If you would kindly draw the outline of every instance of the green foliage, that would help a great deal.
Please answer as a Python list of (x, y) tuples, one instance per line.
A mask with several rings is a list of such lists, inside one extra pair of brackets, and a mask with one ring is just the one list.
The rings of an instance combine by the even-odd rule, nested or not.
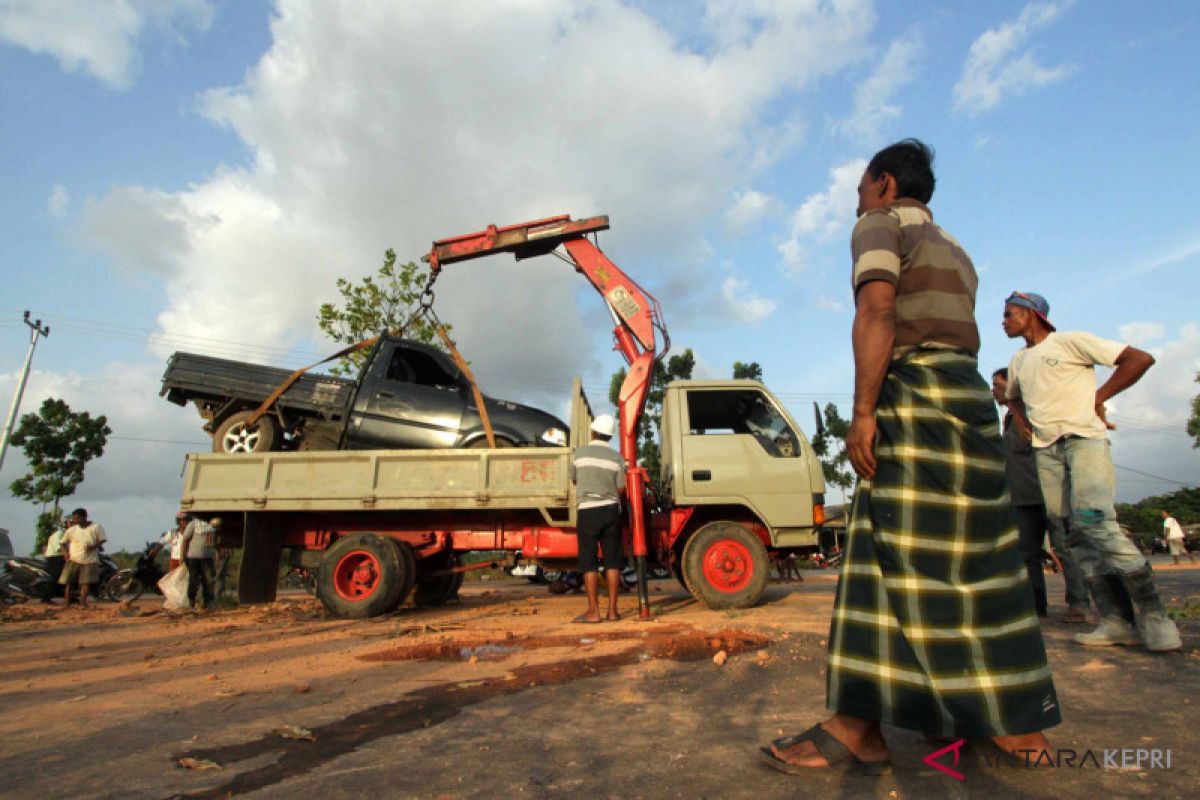
[[(823, 430), (815, 432), (812, 441), (813, 449), (821, 463), (827, 485), (839, 487), (844, 491), (853, 488), (855, 477), (850, 465), (844, 441), (851, 424), (841, 417), (835, 404), (828, 402), (823, 411)], [(818, 410), (815, 402), (813, 410)]]
[(44, 506), (53, 504), (52, 518), (46, 523), (39, 522), (39, 537), (41, 526), (53, 524), (56, 519), (60, 500), (72, 495), (83, 480), (86, 463), (103, 454), (108, 435), (112, 432), (104, 415), (93, 419), (88, 412), (72, 412), (65, 401), (49, 397), (42, 404), (38, 414), (24, 414), (11, 438), (12, 445), (22, 448), (31, 470), (10, 484), (11, 493), (18, 498)]
[[(1186, 432), (1193, 437), (1193, 448), (1200, 447), (1200, 393), (1192, 399), (1191, 415), (1187, 423)], [(1196, 382), (1200, 382), (1200, 373), (1197, 373)]]
[[(320, 329), (335, 342), (352, 344), (386, 331), (393, 331), (406, 338), (442, 347), (432, 322), (423, 316), (413, 319), (414, 313), (419, 309), (421, 296), (429, 274), (413, 262), (397, 265), (395, 252), (389, 248), (385, 253), (384, 261), (375, 276), (366, 276), (359, 284), (340, 277), (336, 284), (342, 299), (340, 304), (325, 303), (319, 308), (318, 321)], [(357, 377), (368, 352), (364, 350), (342, 358), (329, 370), (336, 376)], [(401, 332), (399, 328), (411, 320), (411, 324)]]
[(762, 381), (763, 375), (761, 366), (756, 362), (743, 363), (739, 361), (734, 361), (732, 379), (742, 379)]
[[(672, 381), (691, 379), (695, 364), (695, 356), (690, 348), (682, 353), (668, 358), (665, 367), (661, 361), (656, 362), (647, 396), (647, 401), (638, 434), (638, 462), (646, 469), (651, 483), (657, 486), (661, 468), (660, 451), (657, 440), (666, 385)], [(619, 392), (627, 374), (626, 368), (622, 368), (614, 374), (610, 384), (610, 402), (619, 408)]]
[(35, 528), (36, 532), (34, 549), (31, 555), (38, 556), (44, 554), (47, 543), (51, 534), (62, 524), (62, 510), (55, 507), (39, 514)]
[(1168, 494), (1146, 497), (1136, 503), (1118, 503), (1115, 507), (1119, 522), (1144, 539), (1148, 536), (1162, 536), (1162, 521), (1161, 510), (1168, 510), (1183, 526), (1200, 522), (1200, 488), (1192, 487), (1185, 487)]

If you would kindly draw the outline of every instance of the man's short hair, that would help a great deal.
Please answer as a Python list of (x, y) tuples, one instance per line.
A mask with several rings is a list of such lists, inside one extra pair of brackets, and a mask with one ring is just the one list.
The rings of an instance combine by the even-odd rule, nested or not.
[(867, 170), (871, 177), (876, 180), (885, 172), (891, 175), (896, 181), (897, 197), (914, 199), (924, 204), (928, 203), (934, 191), (936, 181), (932, 169), (934, 153), (931, 148), (915, 138), (908, 138), (887, 147), (875, 154), (868, 165)]
[(997, 369), (992, 373), (992, 377), (1001, 376), (1006, 382), (1008, 379), (1008, 367), (1003, 367), (998, 369)]
[(82, 518), (87, 519), (88, 513), (85, 508), (80, 507), (73, 510), (68, 516), (75, 517), (73, 516), (78, 516)]

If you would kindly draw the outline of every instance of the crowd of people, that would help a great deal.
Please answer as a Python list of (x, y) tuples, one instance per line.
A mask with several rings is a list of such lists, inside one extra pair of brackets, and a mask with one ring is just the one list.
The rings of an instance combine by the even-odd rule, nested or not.
[[(167, 574), (181, 568), (187, 569), (187, 596), (190, 607), (212, 608), (217, 598), (225, 593), (231, 554), (231, 548), (218, 545), (221, 519), (207, 521), (179, 512), (175, 519), (175, 526), (163, 533), (153, 555), (165, 550), (168, 563)], [(64, 604), (69, 606), (76, 602), (82, 607), (88, 607), (90, 596), (95, 595), (99, 578), (100, 552), (107, 539), (103, 527), (90, 519), (86, 508), (77, 508), (64, 517), (63, 524), (49, 535), (43, 554), (48, 571), (63, 588)]]

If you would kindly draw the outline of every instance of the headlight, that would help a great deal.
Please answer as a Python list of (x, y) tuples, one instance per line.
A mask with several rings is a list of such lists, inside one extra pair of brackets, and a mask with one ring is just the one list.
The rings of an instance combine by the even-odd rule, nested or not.
[(567, 435), (565, 431), (558, 428), (549, 428), (542, 432), (540, 436), (541, 440), (553, 446), (567, 446)]

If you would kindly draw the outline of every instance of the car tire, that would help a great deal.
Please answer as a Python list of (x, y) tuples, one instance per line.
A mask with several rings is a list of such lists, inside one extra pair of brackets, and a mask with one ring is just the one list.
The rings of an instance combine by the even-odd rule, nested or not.
[[(414, 602), (416, 606), (424, 608), (444, 605), (456, 597), (464, 578), (464, 573), (446, 573), (423, 579), (418, 573)], [(424, 570), (430, 572), (440, 572), (458, 565), (458, 558), (441, 556), (426, 559), (421, 563)]]
[[(517, 447), (516, 443), (509, 439), (499, 435), (495, 435), (496, 449), (504, 449)], [(467, 449), (490, 449), (486, 435), (484, 437), (476, 440), (467, 446)]]
[(373, 533), (353, 533), (337, 540), (326, 552), (318, 571), (318, 597), (331, 613), (341, 618), (365, 618), (377, 616), (395, 609), (411, 589), (415, 577), (411, 549), (406, 543), (393, 541)]
[(253, 428), (249, 428), (244, 424), (253, 412), (244, 409), (225, 418), (216, 429), (212, 438), (213, 453), (233, 453), (266, 452), (276, 449), (281, 439), (277, 422), (273, 417), (266, 415), (261, 417)]
[(716, 521), (703, 526), (692, 535), (683, 549), (682, 572), (685, 584), (696, 598), (712, 609), (729, 609), (750, 607), (759, 601), (766, 588), (769, 575), (769, 561), (766, 549), (757, 536), (739, 523), (728, 521)]

